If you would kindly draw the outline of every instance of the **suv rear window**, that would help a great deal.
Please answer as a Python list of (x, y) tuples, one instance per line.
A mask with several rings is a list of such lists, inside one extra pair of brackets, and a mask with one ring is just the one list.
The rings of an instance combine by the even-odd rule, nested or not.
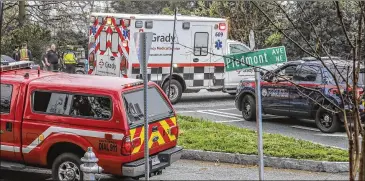
[[(134, 127), (143, 124), (144, 122), (143, 116), (144, 112), (144, 98), (143, 89), (137, 89), (139, 90), (124, 93), (122, 97), (128, 118), (129, 126)], [(163, 119), (172, 115), (173, 111), (167, 102), (156, 88), (157, 87), (149, 87), (148, 92), (148, 113), (149, 123), (158, 120)]]

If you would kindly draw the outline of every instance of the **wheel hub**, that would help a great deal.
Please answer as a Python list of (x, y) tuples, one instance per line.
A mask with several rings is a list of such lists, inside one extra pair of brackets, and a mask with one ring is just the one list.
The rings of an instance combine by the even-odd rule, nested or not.
[(58, 173), (59, 180), (64, 180), (69, 181), (80, 180), (80, 172), (78, 168), (75, 163), (69, 162), (64, 162), (59, 166)]
[(178, 94), (178, 90), (176, 86), (175, 85), (171, 85), (170, 87), (170, 91), (168, 87), (167, 86), (167, 90), (164, 92), (168, 93), (166, 94), (169, 95), (170, 100), (172, 100), (176, 99), (176, 98)]

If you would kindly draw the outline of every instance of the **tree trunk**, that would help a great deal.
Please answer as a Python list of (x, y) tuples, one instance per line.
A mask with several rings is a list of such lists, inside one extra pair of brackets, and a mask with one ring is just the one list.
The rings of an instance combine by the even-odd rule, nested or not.
[(19, 10), (18, 19), (19, 25), (21, 28), (24, 24), (25, 20), (25, 1), (19, 1)]
[[(365, 137), (363, 135), (362, 140), (362, 146), (361, 144), (362, 149), (361, 154), (360, 167), (359, 180), (364, 181), (365, 181)], [(365, 132), (365, 130), (362, 131)], [(365, 133), (363, 134), (364, 135)]]

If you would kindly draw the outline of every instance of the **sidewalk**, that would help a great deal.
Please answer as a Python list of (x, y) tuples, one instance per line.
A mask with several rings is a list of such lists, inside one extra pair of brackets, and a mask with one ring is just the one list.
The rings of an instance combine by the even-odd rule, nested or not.
[[(163, 171), (162, 175), (151, 177), (151, 180), (258, 180), (258, 168), (240, 165), (219, 163), (206, 162), (186, 160), (180, 160), (168, 168)], [(265, 180), (348, 180), (348, 173), (333, 174), (329, 173), (311, 172), (292, 170), (265, 168)], [(28, 180), (50, 180), (51, 172), (48, 170), (37, 170), (15, 171), (7, 171), (1, 170), (1, 177), (4, 179), (0, 181), (21, 181), (25, 179)], [(116, 181), (121, 179), (113, 178), (107, 175), (102, 175), (101, 181)], [(143, 180), (144, 178), (139, 179)]]

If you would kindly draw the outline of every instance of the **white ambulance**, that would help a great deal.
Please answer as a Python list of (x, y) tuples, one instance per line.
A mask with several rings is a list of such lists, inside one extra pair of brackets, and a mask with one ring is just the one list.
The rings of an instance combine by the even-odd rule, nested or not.
[[(174, 16), (168, 15), (115, 14), (109, 13), (92, 13), (90, 17), (91, 21), (89, 32), (89, 66), (88, 73), (96, 75), (115, 76), (134, 78), (141, 78), (141, 72), (133, 36), (135, 32), (153, 32), (154, 34), (148, 64), (148, 79), (157, 83), (167, 92), (169, 83), (169, 77), (171, 61), (173, 36)], [(234, 47), (235, 51), (240, 50), (244, 50), (249, 51), (246, 46), (239, 42), (231, 41), (227, 40), (228, 27), (227, 20), (219, 18), (214, 18), (190, 16), (184, 16), (178, 15), (176, 25), (176, 34), (174, 46), (173, 65), (170, 99), (173, 104), (179, 101), (183, 92), (197, 92), (203, 89), (210, 91), (221, 91), (225, 86), (225, 92), (234, 94), (239, 81), (238, 72), (230, 72), (225, 75), (224, 60), (222, 56), (230, 52), (230, 47)]]

